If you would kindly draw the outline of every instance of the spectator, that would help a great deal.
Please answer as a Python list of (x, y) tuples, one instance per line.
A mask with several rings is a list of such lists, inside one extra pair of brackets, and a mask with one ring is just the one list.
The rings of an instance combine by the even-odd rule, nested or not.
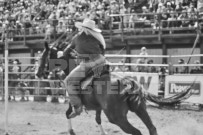
[(46, 30), (45, 39), (43, 40), (48, 40), (46, 41), (51, 42), (51, 37), (54, 31), (54, 27), (48, 22), (48, 24), (46, 26)]
[[(200, 66), (196, 66), (193, 68), (192, 69), (190, 73), (193, 74), (199, 74), (203, 73), (201, 67)], [(197, 60), (193, 62), (195, 63), (193, 64), (198, 64), (196, 65), (200, 64), (199, 60)]]
[[(180, 73), (183, 74), (188, 72), (188, 67), (184, 66), (179, 66), (181, 67), (176, 68), (176, 73)], [(186, 64), (184, 60), (183, 59), (179, 59), (178, 64), (183, 64), (181, 65)]]
[(144, 6), (142, 7), (142, 11), (143, 15), (140, 17), (140, 21), (141, 19), (144, 23), (144, 27), (146, 28), (147, 27), (151, 27), (150, 15), (148, 15), (149, 11), (146, 6)]
[(175, 13), (176, 12), (171, 12), (170, 17), (168, 19), (168, 27), (177, 27), (177, 19)]
[(63, 34), (66, 30), (65, 25), (64, 27), (63, 22), (60, 21), (57, 27), (57, 33), (59, 34)]
[(173, 12), (176, 8), (176, 4), (175, 0), (171, 0), (171, 7), (173, 8)]
[(167, 1), (169, 2), (166, 2), (166, 9), (169, 13), (170, 12), (174, 10), (171, 5), (171, 2)]
[(164, 4), (160, 3), (158, 4), (157, 13), (162, 13), (163, 5)]
[[(148, 70), (146, 66), (142, 66), (138, 65), (139, 66), (133, 67), (133, 69), (134, 71), (139, 72), (147, 72)], [(141, 58), (137, 59), (136, 63), (139, 64), (147, 64), (147, 58), (145, 57), (139, 57)], [(147, 56), (148, 55), (146, 47), (142, 47), (141, 50), (140, 56)]]
[[(113, 10), (112, 13), (116, 15), (116, 14), (119, 16), (115, 16), (112, 18), (113, 24), (114, 22), (113, 27), (115, 29), (119, 29), (117, 28), (121, 29), (121, 19), (119, 15), (119, 12), (115, 10)], [(127, 18), (123, 21), (125, 22), (129, 22), (128, 21), (129, 16), (124, 16)], [(127, 11), (126, 12), (127, 14)], [(126, 27), (127, 27), (127, 26), (126, 25)]]
[[(155, 30), (159, 28), (159, 23), (158, 16), (156, 14), (154, 17), (154, 22), (151, 23), (153, 29)], [(155, 32), (156, 31), (153, 31), (153, 35)]]
[[(141, 49), (141, 53), (138, 55), (143, 56), (148, 56), (147, 50), (146, 47), (142, 47)], [(146, 64), (147, 62), (147, 57), (143, 57), (143, 59), (141, 56), (140, 61), (141, 59), (141, 63)]]
[(25, 34), (29, 35), (30, 34), (32, 33), (32, 25), (30, 19), (28, 15), (26, 15), (25, 18), (24, 22)]
[[(156, 73), (157, 71), (155, 66), (148, 66), (148, 72), (151, 73)], [(153, 60), (151, 59), (146, 63), (149, 64), (153, 64)]]
[(168, 22), (167, 21), (169, 17), (167, 12), (166, 11), (162, 11), (164, 12), (161, 14), (161, 20), (163, 20), (162, 25), (163, 28), (166, 28), (168, 26)]
[[(132, 68), (132, 70), (136, 72), (145, 72), (145, 68), (146, 70), (145, 66), (142, 66), (138, 65)], [(136, 64), (144, 64), (141, 59), (137, 59)]]
[(190, 17), (189, 23), (189, 27), (197, 27), (198, 26), (197, 19), (198, 19), (196, 15), (195, 16), (195, 12), (190, 12), (188, 15), (189, 19)]
[(157, 10), (157, 9), (159, 2), (158, 0), (150, 0), (150, 1), (149, 5), (150, 3), (149, 8), (150, 12), (156, 12)]
[(189, 18), (187, 13), (186, 10), (183, 10), (182, 13), (178, 18), (179, 21), (180, 19), (180, 26), (183, 27), (188, 27), (189, 25), (189, 19), (188, 21)]
[(120, 61), (119, 60), (119, 64), (123, 64), (123, 66), (121, 65), (116, 66), (114, 70), (116, 72), (124, 72), (128, 71), (128, 67), (126, 66), (125, 65), (126, 59), (125, 58), (123, 59)]
[(134, 10), (131, 11), (132, 14), (130, 15), (129, 22), (129, 28), (134, 28), (135, 26), (135, 22), (139, 20), (138, 16), (136, 15), (138, 14), (134, 14)]
[(178, 3), (175, 10), (177, 12), (180, 14), (182, 11), (183, 10), (182, 5), (181, 3)]
[(13, 73), (16, 73), (14, 74), (13, 75), (13, 79), (20, 79), (21, 77), (21, 72), (20, 74), (21, 70), (21, 65), (20, 67), (21, 62), (17, 59), (16, 58), (13, 62), (13, 66), (11, 70), (12, 70)]
[[(126, 16), (123, 16), (123, 23), (124, 23), (124, 28), (131, 27), (129, 26), (130, 25), (129, 22), (132, 22), (133, 20), (130, 20), (130, 18), (131, 16), (127, 15)], [(123, 10), (124, 10), (124, 14), (129, 14), (129, 11), (126, 9), (124, 8)], [(131, 19), (133, 19), (132, 17)], [(132, 16), (133, 16), (133, 15)]]
[(189, 5), (190, 5), (190, 1), (188, 0), (183, 0), (182, 5), (182, 6), (184, 10), (188, 9)]
[(197, 8), (197, 0), (191, 0), (190, 4), (193, 4), (194, 8)]
[(22, 25), (20, 22), (21, 21), (16, 21), (16, 33), (17, 35), (21, 35), (22, 34), (22, 30), (21, 32), (23, 26)]
[(35, 74), (32, 74), (31, 79), (34, 79), (38, 77), (35, 75), (37, 72), (39, 66), (39, 62), (37, 58), (34, 62), (34, 66), (30, 69), (32, 73), (33, 72)]
[(193, 3), (190, 3), (190, 5), (188, 9), (188, 12), (195, 12), (196, 14), (197, 10), (196, 8), (195, 8)]
[(8, 26), (7, 24), (7, 36), (8, 40), (13, 41), (13, 38), (15, 34), (16, 25), (15, 27), (14, 21), (10, 21), (12, 22), (7, 22)]

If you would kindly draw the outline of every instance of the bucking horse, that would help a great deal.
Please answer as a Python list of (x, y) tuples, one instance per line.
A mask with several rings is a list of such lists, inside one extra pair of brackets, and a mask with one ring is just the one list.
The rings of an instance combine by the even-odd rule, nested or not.
[[(150, 135), (157, 135), (157, 131), (146, 109), (145, 97), (144, 97), (142, 92), (142, 88), (133, 78), (120, 76), (116, 74), (110, 73), (108, 64), (104, 64), (106, 65), (101, 65), (93, 69), (87, 73), (86, 78), (81, 81), (81, 89), (79, 95), (85, 108), (88, 110), (96, 110), (96, 121), (101, 129), (101, 134), (104, 135), (106, 134), (103, 129), (101, 125), (101, 112), (103, 111), (111, 123), (116, 125), (120, 127), (125, 133), (133, 135), (141, 135), (141, 132), (130, 124), (127, 118), (128, 111), (134, 112), (143, 122), (149, 130)], [(59, 61), (66, 61), (68, 68), (69, 66), (69, 62), (72, 58), (70, 54), (68, 54), (61, 59), (57, 57), (60, 50), (56, 45), (49, 46), (48, 43), (45, 43), (45, 48), (43, 52), (39, 61), (39, 67), (36, 74), (39, 78), (42, 77), (48, 64), (49, 70), (54, 70), (49, 67), (52, 60)], [(67, 119), (72, 110), (69, 104), (69, 108), (66, 112)], [(75, 133), (70, 125), (68, 132), (72, 135), (75, 135)], [(123, 92), (128, 88), (132, 92)], [(61, 66), (58, 64), (57, 68)], [(70, 118), (69, 120), (69, 121), (71, 125)], [(126, 86), (130, 86), (129, 88)]]

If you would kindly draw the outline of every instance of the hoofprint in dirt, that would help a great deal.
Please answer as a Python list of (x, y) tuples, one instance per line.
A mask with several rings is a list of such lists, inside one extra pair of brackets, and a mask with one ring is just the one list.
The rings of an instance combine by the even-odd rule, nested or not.
[[(66, 135), (67, 131), (67, 121), (65, 116), (65, 112), (69, 104), (56, 104), (52, 103), (32, 102), (9, 102), (9, 131), (10, 135)], [(164, 109), (160, 109), (148, 107), (148, 111), (154, 123), (157, 128), (159, 135), (203, 135), (203, 115), (202, 111), (184, 111)], [(89, 111), (88, 114), (84, 112), (79, 116), (73, 120), (73, 127), (75, 130), (77, 135), (99, 135), (100, 133), (99, 129), (95, 121), (95, 111)], [(118, 127), (114, 125), (109, 123), (106, 117), (102, 113), (102, 123), (105, 129), (109, 135), (126, 135)], [(132, 113), (129, 112), (128, 116), (131, 123), (141, 131), (145, 135), (149, 134), (147, 129), (138, 117)], [(4, 103), (0, 101), (0, 135), (4, 135)]]

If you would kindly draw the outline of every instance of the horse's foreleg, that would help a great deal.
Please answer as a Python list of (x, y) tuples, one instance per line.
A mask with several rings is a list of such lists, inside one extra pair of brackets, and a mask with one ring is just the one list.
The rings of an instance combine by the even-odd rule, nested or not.
[(149, 131), (150, 135), (158, 135), (157, 132), (156, 128), (153, 124), (149, 115), (148, 114), (147, 110), (146, 109), (146, 105), (144, 101), (142, 101), (142, 102), (138, 107), (134, 109), (134, 111), (137, 115), (143, 122), (147, 127)]
[(71, 114), (72, 110), (72, 108), (70, 104), (69, 103), (69, 107), (67, 111), (66, 110), (66, 115), (68, 122), (68, 135), (76, 135), (72, 127), (72, 125), (71, 118), (70, 120), (68, 116)]
[(107, 134), (104, 130), (101, 124), (101, 110), (97, 110), (96, 113), (96, 118), (95, 119), (100, 129), (101, 133), (101, 135), (107, 135)]
[(76, 135), (72, 127), (72, 124), (71, 119), (68, 119), (68, 135)]

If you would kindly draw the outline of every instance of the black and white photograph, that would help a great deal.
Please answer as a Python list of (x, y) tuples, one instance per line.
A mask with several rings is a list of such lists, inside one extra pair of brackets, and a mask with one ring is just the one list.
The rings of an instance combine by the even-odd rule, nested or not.
[(0, 135), (203, 135), (203, 32), (203, 0), (0, 0)]

